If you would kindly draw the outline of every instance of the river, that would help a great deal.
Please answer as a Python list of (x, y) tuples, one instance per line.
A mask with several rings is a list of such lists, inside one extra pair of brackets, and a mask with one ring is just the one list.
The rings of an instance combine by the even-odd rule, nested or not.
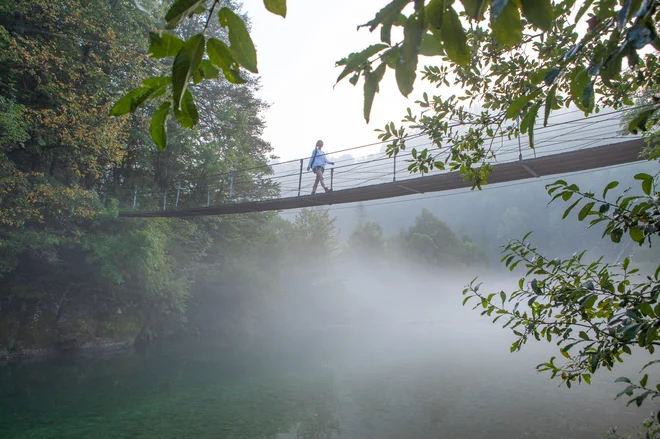
[(608, 428), (617, 423), (625, 433), (638, 425), (652, 407), (625, 407), (626, 400), (613, 400), (621, 385), (612, 381), (624, 372), (638, 372), (637, 364), (595, 375), (591, 385), (568, 389), (533, 368), (548, 358), (552, 345), (531, 343), (518, 353), (509, 353), (510, 333), (487, 322), (459, 330), (446, 322), (402, 322), (383, 326), (331, 327), (276, 336), (232, 351), (198, 344), (158, 349), (147, 355), (128, 354), (99, 358), (75, 356), (22, 364), (7, 365), (0, 368), (0, 437), (20, 439), (89, 438), (180, 438), (280, 438), (489, 438), (603, 438)]

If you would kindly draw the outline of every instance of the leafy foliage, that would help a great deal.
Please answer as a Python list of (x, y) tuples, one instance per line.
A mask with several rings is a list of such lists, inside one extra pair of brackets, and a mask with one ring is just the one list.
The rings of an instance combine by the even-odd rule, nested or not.
[(592, 192), (581, 192), (578, 186), (574, 184), (570, 185), (562, 179), (548, 186), (548, 193), (553, 196), (553, 201), (559, 198), (567, 202), (576, 194), (578, 199), (571, 204), (564, 214), (565, 219), (572, 210), (584, 202), (578, 213), (578, 220), (583, 221), (589, 216), (596, 217), (590, 223), (590, 227), (603, 222), (607, 223), (602, 237), (608, 235), (615, 244), (621, 242), (622, 237), (627, 233), (633, 241), (641, 246), (646, 242), (651, 243), (651, 237), (660, 232), (660, 211), (658, 207), (660, 203), (660, 198), (654, 188), (654, 177), (645, 173), (639, 173), (634, 176), (635, 180), (641, 181), (642, 196), (626, 196), (628, 189), (612, 203), (604, 200), (609, 190), (616, 188), (619, 184), (616, 180), (608, 184), (603, 191), (602, 198), (597, 198)]
[[(142, 86), (132, 90), (114, 104), (110, 112), (110, 116), (119, 116), (134, 112), (152, 102), (159, 109), (152, 115), (151, 128), (151, 138), (161, 150), (167, 146), (167, 125), (165, 121), (171, 109), (178, 123), (184, 128), (193, 129), (199, 121), (196, 99), (190, 91), (190, 86), (218, 79), (221, 71), (224, 79), (234, 84), (244, 84), (249, 82), (241, 67), (252, 73), (258, 73), (256, 51), (244, 19), (235, 13), (230, 7), (222, 6), (220, 0), (175, 0), (165, 15), (166, 30), (180, 30), (190, 26), (190, 23), (201, 23), (200, 17), (205, 17), (203, 27), (186, 39), (167, 33), (150, 32), (149, 54), (156, 59), (172, 60), (170, 76), (151, 77), (144, 80)], [(286, 17), (286, 0), (263, 0), (267, 10), (282, 17)], [(206, 38), (206, 34), (214, 27), (210, 25), (215, 16), (220, 27), (226, 29), (226, 34), (221, 38)]]
[[(473, 281), (463, 291), (465, 304), (472, 299), (478, 299), (474, 309), (482, 307), (482, 314), (493, 318), (494, 323), (500, 320), (518, 337), (511, 347), (512, 352), (519, 350), (531, 338), (557, 342), (560, 354), (568, 360), (562, 364), (556, 364), (556, 356), (537, 366), (537, 370), (550, 372), (552, 378), (559, 377), (569, 387), (574, 383), (591, 382), (591, 376), (603, 367), (611, 370), (635, 349), (641, 349), (653, 355), (659, 343), (660, 307), (657, 302), (660, 295), (660, 267), (651, 275), (643, 277), (639, 269), (632, 266), (629, 257), (619, 264), (606, 263), (602, 257), (592, 262), (586, 261), (586, 250), (567, 259), (548, 258), (527, 240), (531, 232), (521, 239), (514, 239), (504, 247), (502, 261), (512, 272), (518, 267), (527, 271), (519, 281), (518, 289), (508, 294), (504, 292), (485, 294), (480, 291), (480, 285)], [(626, 197), (627, 190), (614, 201), (606, 201), (607, 193), (619, 186), (616, 180), (606, 186), (600, 199), (590, 192), (582, 192), (577, 185), (560, 180), (547, 186), (549, 195), (553, 195), (553, 200), (573, 201), (564, 213), (564, 219), (583, 202), (577, 216), (580, 222), (592, 215), (591, 226), (604, 222), (604, 236), (609, 236), (613, 242), (620, 243), (627, 231), (631, 240), (640, 245), (649, 244), (659, 234), (657, 200), (653, 179), (650, 175), (641, 173), (634, 176), (641, 184), (642, 196)], [(640, 407), (647, 397), (655, 398), (660, 396), (660, 385), (648, 386), (649, 375), (645, 374), (637, 385), (625, 376), (616, 381), (629, 384), (617, 397), (628, 395), (628, 404), (634, 403)], [(657, 435), (657, 423), (651, 420), (646, 427), (648, 434)], [(643, 371), (658, 361), (652, 361), (644, 366)]]
[(635, 108), (623, 115), (620, 122), (621, 126), (619, 133), (624, 135), (629, 133), (640, 134), (648, 145), (643, 154), (647, 159), (652, 160), (660, 158), (660, 150), (658, 146), (660, 119), (660, 112), (657, 105), (660, 101), (657, 86), (654, 85), (647, 88), (638, 90), (632, 97)]
[[(440, 152), (417, 154), (410, 166), (411, 171), (427, 172), (433, 168), (458, 170), (478, 187), (485, 183), (491, 170), (487, 160), (496, 156), (492, 141), (497, 137), (528, 135), (530, 147), (534, 148), (534, 128), (542, 114), (544, 126), (553, 111), (574, 105), (587, 115), (607, 106), (618, 108), (632, 105), (631, 95), (652, 86), (658, 74), (658, 60), (656, 52), (660, 47), (656, 26), (660, 12), (657, 1), (620, 1), (601, 0), (582, 2), (573, 0), (551, 1), (397, 1), (386, 5), (367, 25), (371, 31), (381, 27), (381, 43), (337, 62), (337, 66), (346, 66), (338, 80), (352, 74), (350, 81), (355, 86), (362, 75), (371, 82), (365, 89), (365, 110), (371, 108), (375, 86), (372, 70), (381, 61), (396, 71), (396, 79), (402, 94), (408, 96), (416, 79), (418, 56), (441, 57), (441, 64), (424, 66), (421, 77), (440, 88), (453, 87), (461, 92), (429, 97), (426, 93), (416, 102), (422, 112), (416, 116), (409, 108), (400, 129), (390, 122), (380, 131), (379, 139), (391, 142), (387, 151), (393, 155), (406, 148), (408, 129), (427, 134)], [(629, 132), (646, 131), (658, 108), (655, 101), (629, 122)], [(391, 26), (403, 26), (403, 41), (391, 43)], [(407, 16), (401, 11), (412, 3), (415, 9)], [(429, 42), (435, 42), (433, 51), (429, 50)], [(624, 69), (623, 59), (627, 59), (628, 68)]]
[(440, 266), (481, 265), (486, 261), (483, 253), (468, 242), (462, 241), (451, 229), (447, 224), (440, 220), (425, 208), (421, 212), (415, 219), (415, 223), (406, 231), (399, 236), (400, 245), (405, 252), (413, 258), (421, 261), (432, 266)]
[(379, 223), (373, 222), (365, 222), (357, 225), (351, 233), (348, 243), (349, 247), (354, 251), (374, 254), (385, 249), (385, 241), (383, 237), (383, 230)]
[[(199, 327), (200, 322), (193, 319), (191, 303), (215, 303), (220, 294), (210, 297), (194, 275), (210, 267), (219, 269), (215, 280), (222, 278), (232, 292), (243, 291), (228, 266), (245, 260), (253, 272), (262, 271), (257, 254), (246, 255), (268, 228), (271, 216), (265, 215), (244, 230), (233, 221), (214, 219), (199, 221), (121, 221), (117, 219), (118, 203), (149, 203), (182, 180), (199, 182), (192, 192), (196, 202), (220, 191), (217, 175), (240, 162), (245, 167), (264, 165), (271, 146), (261, 138), (264, 124), (260, 114), (266, 105), (254, 97), (255, 80), (238, 87), (223, 78), (194, 85), (195, 101), (189, 86), (182, 92), (181, 109), (173, 110), (169, 99), (160, 105), (151, 121), (151, 133), (163, 147), (170, 133), (168, 150), (155, 150), (143, 129), (150, 125), (143, 108), (162, 96), (173, 81), (158, 59), (177, 55), (187, 43), (179, 35), (165, 34), (145, 42), (142, 36), (155, 28), (151, 15), (137, 12), (132, 2), (68, 1), (69, 14), (63, 14), (61, 1), (34, 0), (0, 5), (0, 61), (4, 73), (0, 85), (0, 273), (0, 347), (11, 350), (55, 346), (71, 348), (97, 338), (139, 339), (147, 342), (155, 336)], [(188, 35), (198, 35), (206, 23), (188, 19), (179, 29)], [(264, 171), (241, 174), (236, 180), (247, 191), (253, 190), (255, 177)], [(223, 37), (220, 23), (208, 26), (207, 36)], [(206, 59), (198, 63), (206, 76), (212, 76), (214, 67)], [(154, 73), (158, 76), (141, 81), (141, 87), (129, 91), (134, 79)], [(154, 10), (160, 6), (160, 1), (141, 0), (144, 7)], [(220, 250), (233, 246), (241, 250), (228, 258)], [(106, 117), (111, 108), (115, 114), (133, 113), (124, 119)], [(254, 280), (253, 287), (262, 293), (264, 284)], [(112, 100), (119, 94), (129, 92), (112, 106)], [(221, 328), (227, 332), (239, 330), (229, 324)], [(179, 124), (196, 127), (192, 130), (182, 130)]]

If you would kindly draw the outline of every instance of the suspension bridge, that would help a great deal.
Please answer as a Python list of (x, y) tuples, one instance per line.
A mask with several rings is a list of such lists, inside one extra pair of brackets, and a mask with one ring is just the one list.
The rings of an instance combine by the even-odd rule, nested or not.
[[(407, 166), (401, 166), (411, 160), (411, 147), (423, 148), (431, 144), (419, 134), (414, 142), (408, 141), (408, 151), (390, 158), (384, 151), (361, 159), (350, 158), (335, 160), (335, 167), (326, 170), (325, 183), (334, 190), (327, 193), (309, 194), (315, 175), (305, 171), (308, 158), (273, 164), (262, 167), (233, 170), (202, 181), (180, 180), (172, 187), (164, 191), (143, 191), (133, 187), (133, 197), (124, 197), (125, 203), (120, 206), (119, 217), (183, 217), (237, 214), (255, 212), (275, 211), (350, 203), (399, 197), (471, 187), (471, 183), (464, 180), (458, 171), (449, 172), (436, 170), (422, 176), (407, 172)], [(524, 139), (494, 138), (490, 143), (497, 160), (488, 179), (488, 185), (609, 167), (641, 161), (640, 154), (646, 143), (638, 137), (622, 137), (617, 132), (621, 110), (580, 119), (559, 121), (536, 129), (535, 149), (529, 148)], [(373, 145), (349, 148), (353, 150)]]

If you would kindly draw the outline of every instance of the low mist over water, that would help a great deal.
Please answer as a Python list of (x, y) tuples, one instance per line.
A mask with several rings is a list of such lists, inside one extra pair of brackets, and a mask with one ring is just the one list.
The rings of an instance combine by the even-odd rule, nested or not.
[[(309, 288), (310, 303), (297, 309), (280, 300), (267, 312), (269, 333), (238, 349), (217, 348), (212, 340), (160, 345), (148, 353), (86, 359), (75, 357), (0, 368), (0, 429), (5, 437), (21, 439), (32, 438), (424, 438), (452, 437), (479, 438), (600, 438), (615, 423), (626, 432), (639, 425), (649, 409), (625, 408), (625, 400), (612, 400), (622, 386), (612, 383), (617, 376), (637, 373), (645, 359), (636, 357), (611, 373), (602, 372), (593, 377), (592, 386), (558, 387), (559, 381), (535, 372), (535, 366), (557, 353), (556, 345), (531, 341), (520, 353), (509, 353), (513, 335), (460, 303), (462, 286), (471, 279), (469, 271), (431, 270), (401, 265), (397, 271), (346, 260), (352, 264), (337, 265), (322, 272), (346, 294), (319, 296), (308, 278), (296, 277), (302, 288)], [(517, 281), (512, 275), (487, 273), (483, 288), (490, 290), (511, 289)]]

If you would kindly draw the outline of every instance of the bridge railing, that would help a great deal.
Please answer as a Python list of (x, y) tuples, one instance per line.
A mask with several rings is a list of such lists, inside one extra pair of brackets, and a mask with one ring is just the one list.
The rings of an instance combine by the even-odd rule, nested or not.
[[(233, 170), (201, 178), (172, 178), (165, 187), (151, 185), (147, 187), (131, 186), (120, 186), (104, 195), (119, 199), (121, 210), (155, 211), (160, 210), (175, 210), (194, 207), (204, 207), (232, 203), (257, 201), (310, 195), (316, 174), (306, 171), (308, 157), (264, 166)], [(500, 163), (526, 159), (538, 156), (589, 147), (631, 139), (618, 135), (620, 111), (610, 111), (586, 118), (571, 120), (559, 120), (544, 127), (540, 120), (535, 129), (535, 149), (530, 149), (527, 137), (511, 138), (502, 135), (492, 139), (486, 139), (486, 144), (495, 157), (494, 162)], [(407, 170), (412, 158), (412, 148), (424, 148), (432, 145), (429, 139), (420, 135), (412, 137), (407, 149), (390, 158), (384, 151), (358, 158), (335, 158), (335, 165), (327, 168), (324, 175), (326, 185), (336, 191), (375, 184), (420, 177), (420, 174), (412, 174)], [(450, 147), (430, 149), (442, 161)], [(442, 172), (434, 169), (431, 174)]]

